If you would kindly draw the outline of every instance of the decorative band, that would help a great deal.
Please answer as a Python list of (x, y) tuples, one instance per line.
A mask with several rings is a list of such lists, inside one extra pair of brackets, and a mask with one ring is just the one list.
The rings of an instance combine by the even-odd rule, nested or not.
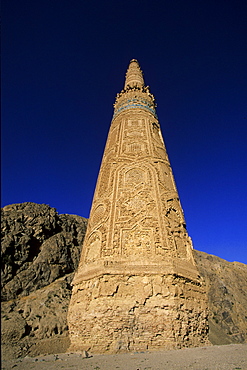
[(131, 104), (125, 105), (121, 107), (114, 111), (113, 119), (117, 115), (124, 110), (129, 109), (135, 108), (139, 108), (147, 110), (153, 114), (156, 119), (157, 117), (155, 110), (156, 109), (152, 109), (150, 106), (139, 103), (137, 104)]

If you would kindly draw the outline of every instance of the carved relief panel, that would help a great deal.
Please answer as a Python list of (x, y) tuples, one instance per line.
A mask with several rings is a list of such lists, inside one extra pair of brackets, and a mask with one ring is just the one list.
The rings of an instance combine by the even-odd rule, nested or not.
[(153, 230), (150, 228), (144, 228), (139, 225), (135, 225), (132, 229), (128, 228), (121, 229), (121, 251), (123, 256), (128, 257), (144, 256), (145, 257), (151, 256), (154, 252), (154, 245)]
[(117, 244), (120, 243), (121, 247), (121, 252), (126, 256), (130, 253), (130, 247), (131, 243), (135, 246), (134, 251), (138, 251), (145, 250), (145, 254), (150, 253), (147, 251), (152, 251), (154, 259), (156, 254), (160, 255), (159, 248), (165, 244), (165, 235), (162, 235), (161, 224), (162, 220), (162, 216), (159, 212), (158, 207), (158, 199), (157, 190), (155, 184), (157, 181), (157, 175), (152, 167), (144, 161), (137, 166), (125, 166), (120, 170), (118, 178), (118, 189), (115, 204), (115, 218), (114, 220), (115, 230), (113, 238), (113, 244), (117, 250)]
[(123, 126), (123, 136), (121, 150), (121, 154), (132, 156), (136, 156), (145, 155), (149, 154), (149, 150), (147, 140), (147, 134), (145, 124), (145, 119), (126, 119)]
[(121, 124), (121, 121), (119, 121), (117, 125), (111, 126), (109, 131), (106, 145), (105, 150), (105, 154), (114, 148), (117, 143), (118, 143), (119, 139), (119, 132)]
[(94, 198), (95, 197), (100, 197), (109, 198), (111, 192), (112, 194), (113, 190), (113, 183), (114, 173), (114, 169), (112, 164), (106, 161), (103, 162), (101, 166), (101, 170), (98, 179), (95, 194)]
[(104, 220), (105, 211), (105, 207), (104, 204), (99, 204), (94, 210), (92, 213), (92, 216), (90, 220), (91, 226), (92, 228), (92, 225), (96, 225), (100, 223)]
[(169, 165), (168, 163), (163, 161), (159, 161), (156, 166), (156, 170), (157, 172), (159, 185), (162, 189), (162, 191), (171, 192), (176, 192), (175, 184), (173, 179), (173, 175)]
[(142, 183), (146, 183), (148, 179), (148, 173), (144, 169), (136, 168), (138, 167), (134, 167), (127, 170), (124, 175), (124, 185), (134, 185)]
[(176, 248), (176, 257), (188, 259), (188, 247), (191, 247), (189, 242), (189, 238), (186, 230), (183, 216), (180, 208), (175, 208), (178, 203), (178, 199), (172, 201), (172, 203), (166, 214), (165, 218), (167, 223), (167, 229), (169, 237), (169, 241), (172, 246)]
[(164, 145), (164, 143), (160, 129), (159, 124), (158, 122), (152, 122), (151, 125), (151, 132), (153, 140), (154, 143), (158, 146), (163, 147)]
[(151, 133), (152, 143), (151, 143), (153, 150), (154, 156), (158, 158), (163, 160), (168, 161), (168, 158), (164, 143), (160, 128), (158, 122), (153, 122), (149, 124), (149, 125)]
[(99, 231), (95, 231), (88, 237), (86, 245), (85, 244), (86, 250), (86, 255), (85, 259), (86, 263), (90, 263), (97, 262), (97, 261), (100, 257), (101, 252), (102, 240), (102, 236), (100, 232)]
[(135, 167), (127, 167), (127, 169), (125, 168), (120, 172), (118, 193), (116, 201), (116, 221), (125, 221), (131, 222), (136, 216), (144, 213), (146, 209), (147, 199), (147, 194), (143, 191), (147, 186), (147, 182), (148, 174), (146, 170)]

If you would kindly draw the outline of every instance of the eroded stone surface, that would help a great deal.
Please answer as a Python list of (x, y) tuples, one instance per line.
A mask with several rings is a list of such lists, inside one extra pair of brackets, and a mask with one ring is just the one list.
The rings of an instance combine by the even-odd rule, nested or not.
[(111, 353), (131, 351), (142, 351), (150, 349), (169, 348), (180, 348), (186, 346), (197, 346), (205, 343), (207, 332), (206, 300), (201, 300), (201, 284), (197, 282), (177, 276), (160, 274), (158, 275), (106, 275), (85, 281), (75, 287), (70, 305), (72, 309), (70, 316), (70, 334), (73, 339), (72, 345), (74, 350), (89, 350), (93, 352), (107, 352)]

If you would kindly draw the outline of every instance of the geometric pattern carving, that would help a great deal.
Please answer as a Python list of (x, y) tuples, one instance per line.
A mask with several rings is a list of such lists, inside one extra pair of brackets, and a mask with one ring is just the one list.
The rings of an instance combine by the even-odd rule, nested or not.
[(105, 206), (102, 204), (101, 204), (97, 206), (93, 213), (92, 218), (92, 224), (96, 225), (101, 222), (102, 222), (103, 217), (105, 212)]
[(128, 184), (138, 184), (142, 182), (145, 182), (146, 178), (145, 173), (142, 169), (135, 168), (131, 168), (133, 169), (128, 170), (125, 175), (125, 183)]
[(132, 142), (130, 143), (126, 143), (124, 146), (124, 152), (127, 153), (131, 154), (135, 154), (137, 155), (139, 153), (143, 152), (145, 147), (143, 143), (136, 142)]
[(101, 247), (101, 234), (99, 231), (95, 231), (89, 236), (88, 241), (87, 253), (86, 257), (86, 261), (87, 263), (91, 262), (95, 262), (100, 257)]
[(148, 257), (152, 254), (153, 238), (153, 230), (150, 228), (143, 228), (139, 225), (137, 225), (131, 229), (122, 229), (121, 243), (122, 255), (128, 257), (144, 256)]

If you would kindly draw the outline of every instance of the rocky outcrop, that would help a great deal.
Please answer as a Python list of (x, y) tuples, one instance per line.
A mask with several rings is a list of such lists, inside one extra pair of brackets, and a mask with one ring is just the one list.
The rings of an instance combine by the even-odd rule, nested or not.
[[(55, 209), (43, 204), (25, 203), (7, 206), (2, 209), (2, 334), (2, 350), (4, 358), (15, 358), (27, 355), (34, 356), (40, 354), (65, 352), (69, 345), (67, 321), (67, 313), (71, 295), (71, 282), (78, 263), (87, 223), (86, 219), (73, 215), (59, 215)], [(209, 300), (209, 322), (210, 326), (209, 337), (213, 344), (241, 343), (247, 341), (247, 266), (237, 262), (231, 263), (214, 256), (202, 252), (194, 251), (194, 255), (200, 272), (206, 282)]]
[(200, 273), (204, 278), (207, 286), (209, 310), (209, 338), (212, 344), (219, 344), (242, 343), (247, 342), (247, 265), (237, 262), (229, 262), (218, 257), (202, 252), (194, 251), (195, 259)]
[(45, 352), (64, 351), (68, 345), (67, 311), (71, 293), (71, 282), (73, 278), (74, 272), (77, 267), (87, 222), (84, 218), (74, 215), (58, 215), (55, 209), (44, 204), (24, 203), (7, 206), (2, 209), (2, 268), (1, 272), (2, 294), (2, 343), (3, 353), (7, 357), (19, 357), (28, 353), (33, 354)]

